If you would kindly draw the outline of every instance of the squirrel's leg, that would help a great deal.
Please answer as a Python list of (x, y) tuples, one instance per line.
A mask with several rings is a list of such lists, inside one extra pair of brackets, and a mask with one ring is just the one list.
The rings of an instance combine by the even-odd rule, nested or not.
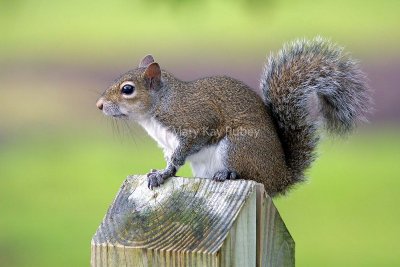
[(229, 136), (227, 136), (219, 142), (219, 147), (218, 151), (215, 152), (223, 156), (221, 156), (221, 157), (223, 169), (215, 170), (213, 171), (215, 171), (212, 176), (212, 179), (219, 182), (222, 182), (226, 180), (231, 180), (240, 179), (239, 173), (235, 170), (233, 165), (229, 163), (230, 151), (233, 149), (229, 148), (234, 144)]
[(260, 183), (264, 184), (266, 190), (271, 196), (285, 188), (290, 181), (291, 175), (286, 165), (284, 153), (277, 136), (272, 131), (260, 130), (262, 131), (254, 132), (248, 131), (248, 134), (238, 135), (227, 135), (226, 149), (224, 158), (225, 160), (225, 167), (228, 172), (236, 171), (240, 178), (241, 179), (250, 179)]

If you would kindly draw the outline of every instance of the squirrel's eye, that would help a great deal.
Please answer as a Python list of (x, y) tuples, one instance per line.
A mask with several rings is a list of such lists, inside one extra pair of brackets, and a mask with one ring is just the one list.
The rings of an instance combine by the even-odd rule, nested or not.
[(121, 93), (125, 95), (131, 95), (134, 91), (135, 87), (133, 85), (129, 84), (124, 84), (126, 85), (123, 85), (121, 89)]

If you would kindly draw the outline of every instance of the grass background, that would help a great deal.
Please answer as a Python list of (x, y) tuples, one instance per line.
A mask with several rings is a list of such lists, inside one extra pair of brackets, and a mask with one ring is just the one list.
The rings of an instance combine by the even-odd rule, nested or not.
[[(310, 181), (274, 201), (296, 242), (296, 266), (400, 266), (399, 244), (400, 162), (398, 71), (400, 36), (400, 2), (395, 0), (375, 1), (291, 1), (223, 0), (198, 2), (193, 0), (145, 1), (85, 1), (1, 0), (0, 8), (0, 266), (89, 266), (90, 240), (125, 177), (134, 173), (146, 173), (149, 169), (165, 167), (161, 151), (143, 132), (132, 124), (127, 128), (122, 124), (117, 127), (96, 110), (94, 104), (99, 94), (120, 73), (135, 66), (143, 55), (152, 52), (163, 66), (185, 80), (212, 74), (227, 74), (243, 80), (253, 87), (257, 86), (262, 64), (268, 51), (276, 50), (286, 41), (298, 37), (326, 36), (343, 45), (359, 59), (371, 80), (378, 106), (370, 124), (345, 140), (326, 138), (319, 149), (321, 157), (309, 172)], [(186, 165), (178, 174), (190, 177), (191, 171)]]

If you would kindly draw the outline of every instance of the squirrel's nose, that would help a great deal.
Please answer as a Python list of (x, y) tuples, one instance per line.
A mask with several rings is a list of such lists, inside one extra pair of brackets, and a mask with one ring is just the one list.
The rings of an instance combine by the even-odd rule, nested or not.
[(96, 104), (97, 108), (99, 108), (101, 111), (103, 108), (103, 99), (100, 98), (97, 102)]

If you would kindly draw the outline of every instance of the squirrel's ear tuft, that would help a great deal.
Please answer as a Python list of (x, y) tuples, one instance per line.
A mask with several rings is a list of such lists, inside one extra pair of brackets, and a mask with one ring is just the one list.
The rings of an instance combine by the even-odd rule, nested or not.
[(140, 68), (145, 67), (146, 67), (155, 61), (152, 55), (150, 54), (146, 56), (140, 61), (139, 66)]
[(147, 81), (148, 81), (148, 85), (150, 89), (155, 89), (161, 85), (161, 70), (159, 64), (155, 62), (154, 62), (147, 66), (147, 67), (144, 73), (144, 76)]

